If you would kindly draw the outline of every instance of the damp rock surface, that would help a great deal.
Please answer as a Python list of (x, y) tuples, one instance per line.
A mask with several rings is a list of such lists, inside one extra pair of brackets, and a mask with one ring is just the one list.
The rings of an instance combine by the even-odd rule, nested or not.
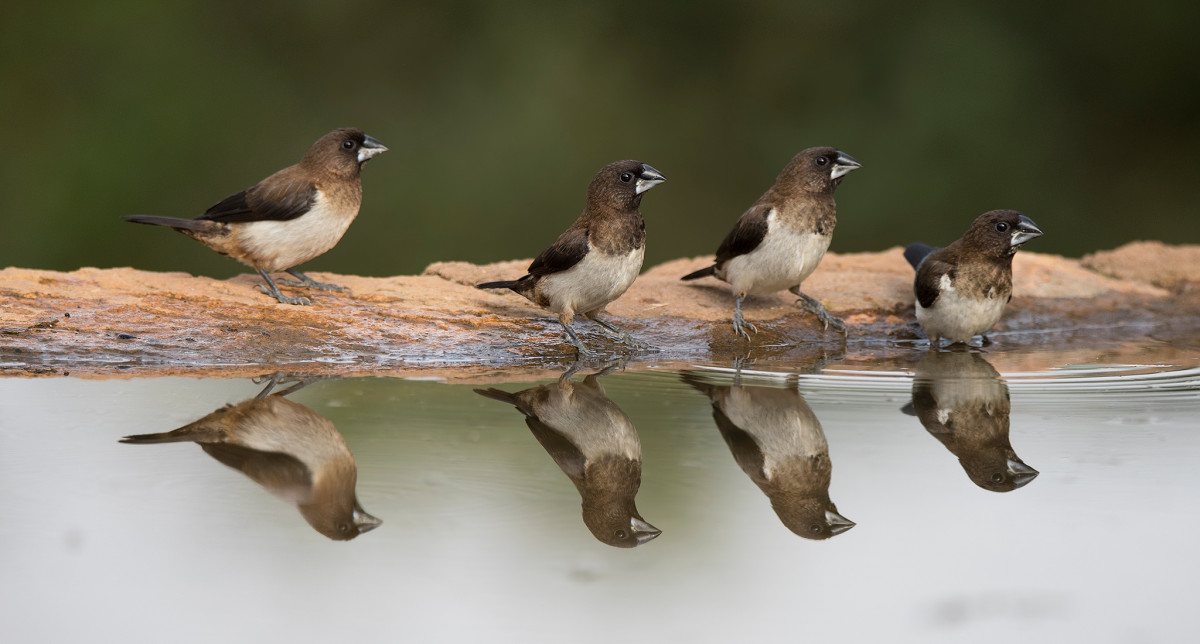
[[(524, 370), (535, 376), (552, 373), (575, 357), (554, 317), (512, 292), (475, 289), (476, 282), (521, 277), (530, 259), (483, 265), (455, 262), (434, 263), (420, 275), (376, 278), (314, 272), (314, 278), (350, 288), (344, 294), (283, 287), (286, 293), (309, 295), (312, 306), (282, 305), (257, 290), (258, 277), (247, 273), (229, 280), (119, 268), (83, 268), (70, 272), (14, 268), (0, 269), (0, 375), (160, 376), (169, 375), (240, 377), (274, 371), (343, 376), (375, 374), (454, 379), (484, 378), (498, 371)], [(583, 341), (603, 354), (599, 361), (622, 357), (627, 368), (650, 368), (746, 358), (877, 357), (910, 351), (924, 340), (913, 316), (912, 272), (898, 247), (879, 252), (828, 255), (803, 289), (848, 322), (848, 336), (822, 329), (814, 318), (796, 307), (790, 293), (747, 298), (742, 309), (760, 331), (749, 344), (734, 335), (730, 321), (733, 302), (727, 285), (711, 277), (684, 283), (678, 278), (711, 262), (711, 256), (679, 259), (647, 268), (627, 293), (608, 307), (608, 318), (661, 351), (631, 356), (587, 320), (575, 323)], [(1014, 297), (993, 336), (995, 352), (1040, 345), (1115, 351), (1124, 343), (1149, 340), (1165, 348), (1200, 345), (1200, 246), (1170, 246), (1155, 242), (1138, 242), (1078, 259), (1021, 251), (1014, 261)]]

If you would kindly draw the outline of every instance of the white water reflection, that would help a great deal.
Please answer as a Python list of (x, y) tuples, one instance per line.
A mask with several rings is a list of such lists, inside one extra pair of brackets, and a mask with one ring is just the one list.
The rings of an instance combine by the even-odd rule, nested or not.
[[(581, 497), (514, 412), (459, 385), (377, 379), (319, 382), (288, 396), (336, 424), (358, 463), (358, 499), (386, 524), (352, 542), (333, 542), (316, 533), (288, 506), (241, 474), (201, 456), (194, 445), (128, 446), (119, 437), (183, 426), (224, 404), (252, 397), (259, 387), (247, 381), (0, 379), (0, 576), (0, 617), (6, 641), (308, 641), (365, 637), (390, 641), (609, 641), (631, 635), (670, 641), (739, 641), (755, 638), (849, 641), (1181, 641), (1200, 625), (1191, 605), (1200, 574), (1192, 543), (1200, 522), (1190, 509), (1200, 494), (1200, 397), (1193, 368), (1091, 370), (1081, 377), (1143, 380), (1142, 387), (1078, 380), (1079, 370), (1003, 375), (1011, 391), (1009, 439), (1022, 459), (1042, 472), (1035, 482), (1007, 495), (985, 492), (965, 477), (963, 468), (917, 419), (900, 412), (914, 394), (910, 373), (848, 375), (837, 366), (793, 378), (822, 429), (835, 467), (827, 493), (858, 525), (833, 540), (802, 540), (785, 527), (714, 427), (711, 402), (671, 373), (614, 373), (603, 378), (604, 391), (637, 427), (642, 449), (642, 480), (636, 503), (663, 535), (637, 549), (615, 549), (598, 542), (580, 520)], [(513, 392), (529, 385), (491, 383)]]

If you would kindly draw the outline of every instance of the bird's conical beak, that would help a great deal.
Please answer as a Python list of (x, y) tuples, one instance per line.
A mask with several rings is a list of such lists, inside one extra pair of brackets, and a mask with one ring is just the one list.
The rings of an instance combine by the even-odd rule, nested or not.
[(831, 172), (830, 179), (837, 179), (861, 167), (861, 163), (846, 153), (838, 151), (838, 155)]
[(382, 520), (370, 515), (360, 508), (356, 508), (353, 512), (352, 518), (360, 533), (368, 532), (378, 527), (382, 524)]
[(838, 535), (857, 525), (853, 522), (834, 511), (826, 510), (825, 517), (830, 526), (830, 531), (832, 535)]
[(388, 150), (388, 148), (378, 140), (365, 134), (363, 143), (359, 150), (357, 157), (358, 163), (363, 163), (371, 158)]
[(635, 194), (641, 194), (655, 186), (666, 181), (666, 177), (661, 173), (651, 166), (647, 164), (642, 164), (642, 168), (638, 175), (638, 179), (635, 185)]
[(1022, 462), (1012, 459), (1007, 459), (1007, 469), (1011, 476), (1015, 488), (1019, 488), (1029, 483), (1040, 474), (1038, 471), (1027, 465)]
[(631, 526), (634, 532), (636, 541), (639, 546), (644, 544), (654, 539), (660, 535), (662, 532), (647, 522), (637, 517), (632, 517), (631, 522)]
[(1020, 215), (1018, 224), (1012, 233), (1011, 242), (1011, 247), (1017, 247), (1030, 240), (1043, 235), (1043, 233), (1033, 221), (1024, 215)]

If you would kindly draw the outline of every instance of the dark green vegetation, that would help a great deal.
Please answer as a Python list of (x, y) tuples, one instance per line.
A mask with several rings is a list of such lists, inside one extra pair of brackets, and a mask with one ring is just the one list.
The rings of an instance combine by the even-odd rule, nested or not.
[(948, 243), (985, 209), (1018, 208), (1047, 230), (1036, 250), (1074, 255), (1140, 238), (1200, 242), (1194, 203), (1200, 139), (1200, 57), (1193, 41), (1200, 5), (1182, 2), (1072, 6), (1028, 2), (979, 4), (931, 3), (917, 10), (879, 1), (837, 4), (804, 2), (589, 4), (440, 2), (421, 7), (381, 1), (159, 4), (70, 2), (11, 3), (0, 12), (0, 96), (4, 148), (0, 158), (0, 264), (66, 270), (87, 265), (187, 271), (222, 277), (247, 270), (176, 234), (124, 224), (118, 216), (135, 212), (188, 217), (298, 159), (314, 140), (336, 126), (359, 126), (393, 149), (365, 169), (363, 213), (339, 246), (303, 268), (375, 275), (416, 272), (433, 260), (489, 261), (536, 254), (582, 209), (586, 183), (602, 164), (633, 157), (660, 168), (670, 182), (647, 197), (648, 263), (712, 252), (733, 220), (766, 189), (792, 154), (810, 145), (833, 144), (865, 164), (838, 191), (840, 222), (832, 251), (872, 250), (917, 240)]

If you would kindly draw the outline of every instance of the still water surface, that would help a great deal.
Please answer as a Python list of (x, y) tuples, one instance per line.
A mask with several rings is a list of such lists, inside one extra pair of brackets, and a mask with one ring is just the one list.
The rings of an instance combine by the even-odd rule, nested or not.
[[(998, 374), (985, 353), (939, 353), (904, 367), (864, 364), (708, 366), (677, 372), (584, 369), (564, 380), (457, 384), (381, 378), (317, 381), (290, 393), (254, 399), (265, 385), (244, 380), (145, 379), (141, 380), (0, 379), (0, 627), (4, 641), (311, 641), (336, 640), (542, 642), (814, 640), (831, 641), (1187, 641), (1199, 626), (1200, 559), (1195, 555), (1200, 487), (1200, 359), (1186, 358), (1169, 365), (1069, 364), (1045, 372)], [(186, 434), (124, 442), (120, 438), (189, 427)]]

